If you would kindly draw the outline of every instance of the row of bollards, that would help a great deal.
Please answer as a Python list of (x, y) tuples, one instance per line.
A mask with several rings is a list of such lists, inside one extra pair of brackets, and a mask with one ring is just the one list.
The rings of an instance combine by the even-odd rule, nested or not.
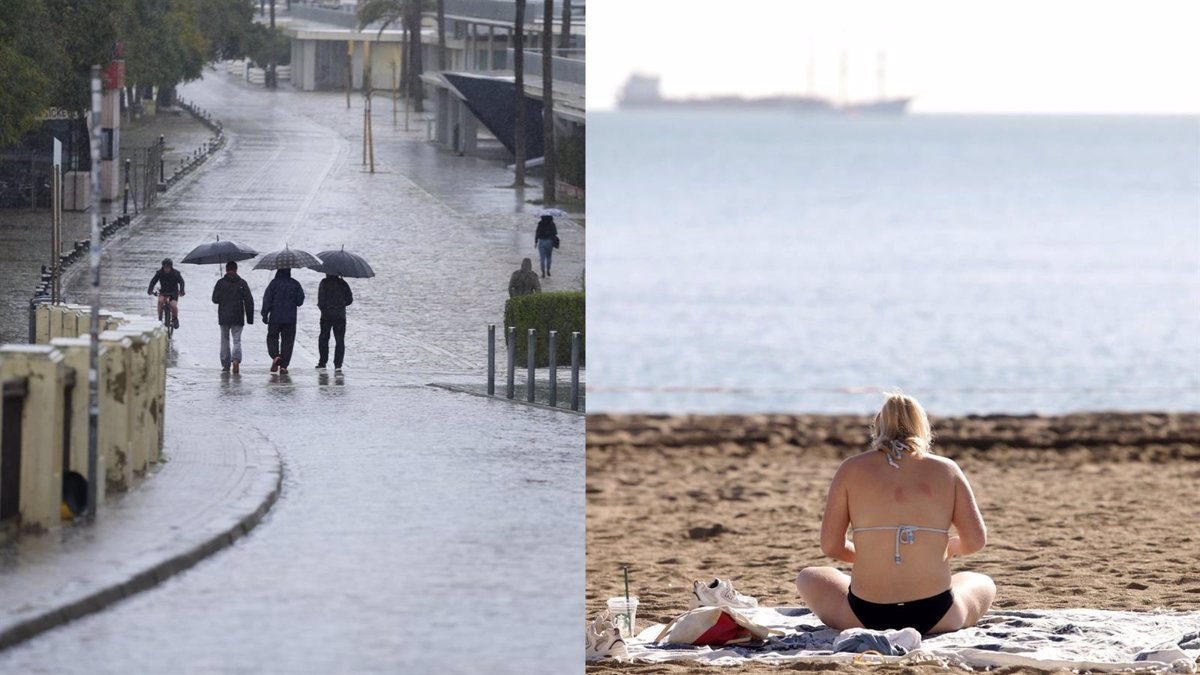
[[(569, 405), (572, 411), (578, 411), (580, 402), (579, 370), (580, 366), (581, 336), (579, 332), (571, 332), (571, 379)], [(549, 378), (547, 390), (549, 406), (558, 408), (557, 370), (557, 331), (550, 330), (547, 343)], [(527, 382), (526, 401), (532, 403), (536, 402), (536, 329), (529, 328), (527, 332)], [(515, 399), (516, 361), (516, 326), (507, 328), (507, 373), (505, 398)], [(488, 331), (487, 394), (495, 397), (496, 362), (495, 353), (496, 326), (490, 323)]]
[[(224, 146), (226, 140), (223, 133), (223, 126), (221, 122), (213, 119), (210, 112), (202, 109), (180, 98), (177, 103), (204, 125), (214, 132), (214, 137), (193, 150), (190, 156), (182, 157), (172, 176), (166, 179), (164, 171), (160, 171), (160, 190), (165, 190), (204, 163), (211, 155)], [(160, 152), (166, 151), (160, 136)]]

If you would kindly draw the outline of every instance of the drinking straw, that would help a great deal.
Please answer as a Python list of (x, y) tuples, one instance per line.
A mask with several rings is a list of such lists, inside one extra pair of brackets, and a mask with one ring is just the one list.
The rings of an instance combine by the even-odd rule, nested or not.
[(627, 623), (630, 633), (631, 638), (633, 634), (632, 611), (630, 604), (629, 587), (629, 581), (628, 566), (623, 566), (624, 582), (626, 605), (626, 615)]

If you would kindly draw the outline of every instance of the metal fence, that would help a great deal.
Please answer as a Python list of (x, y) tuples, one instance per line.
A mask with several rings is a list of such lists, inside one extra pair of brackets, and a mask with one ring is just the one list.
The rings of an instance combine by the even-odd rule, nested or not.
[(52, 190), (52, 158), (48, 154), (34, 150), (9, 150), (0, 155), (0, 208), (49, 208), (51, 204)]
[(121, 197), (124, 211), (131, 211), (135, 214), (150, 207), (156, 202), (159, 190), (159, 184), (164, 178), (163, 142), (159, 141), (144, 148), (133, 149), (123, 155), (123, 193)]

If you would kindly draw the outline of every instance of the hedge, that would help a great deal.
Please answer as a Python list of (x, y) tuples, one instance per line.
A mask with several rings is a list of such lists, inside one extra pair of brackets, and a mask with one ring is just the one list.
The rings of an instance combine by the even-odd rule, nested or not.
[[(527, 367), (527, 330), (534, 327), (536, 343), (535, 362), (537, 368), (549, 366), (548, 347), (548, 331), (557, 330), (556, 345), (556, 359), (559, 366), (571, 366), (571, 332), (580, 332), (580, 366), (585, 364), (584, 334), (585, 322), (585, 294), (581, 291), (537, 293), (510, 298), (505, 306), (503, 335), (507, 347), (508, 327), (515, 327), (516, 363), (518, 367)], [(506, 358), (505, 354), (498, 354), (498, 368), (502, 368)]]

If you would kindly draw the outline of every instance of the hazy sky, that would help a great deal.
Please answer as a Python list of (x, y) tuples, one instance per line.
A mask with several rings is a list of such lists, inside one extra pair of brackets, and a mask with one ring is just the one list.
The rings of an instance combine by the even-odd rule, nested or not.
[(849, 54), (850, 99), (873, 98), (877, 90), (877, 53), (886, 52), (887, 94), (917, 95), (912, 110), (927, 112), (997, 112), (1200, 113), (1200, 1), (1194, 0), (979, 0), (740, 0), (720, 3), (703, 0), (592, 0), (588, 5), (588, 108), (608, 109), (631, 71), (661, 75), (663, 94), (676, 96), (736, 93), (750, 96), (808, 91), (809, 54), (815, 54), (817, 93), (837, 97), (842, 48)]

